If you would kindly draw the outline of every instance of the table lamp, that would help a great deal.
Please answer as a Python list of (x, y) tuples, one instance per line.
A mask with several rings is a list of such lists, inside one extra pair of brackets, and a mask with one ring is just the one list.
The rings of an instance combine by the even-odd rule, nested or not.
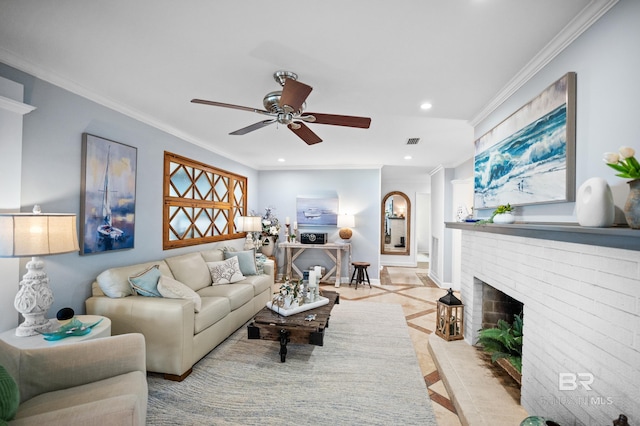
[(244, 245), (244, 249), (248, 250), (256, 248), (256, 244), (258, 241), (258, 239), (253, 237), (253, 232), (258, 232), (262, 231), (262, 225), (260, 216), (241, 216), (239, 222), (242, 232), (247, 232), (246, 240)]
[(50, 322), (45, 316), (54, 299), (49, 284), (49, 279), (44, 269), (44, 262), (39, 256), (68, 253), (79, 250), (76, 223), (76, 216), (72, 214), (41, 214), (40, 209), (36, 204), (32, 213), (6, 213), (0, 214), (0, 257), (33, 257), (26, 265), (27, 271), (20, 283), (20, 287), (14, 302), (15, 309), (26, 319), (16, 328), (16, 336), (24, 337), (33, 335), (50, 330)]
[(354, 215), (345, 214), (337, 216), (337, 226), (340, 228), (339, 233), (340, 238), (344, 240), (349, 240), (352, 236), (352, 232), (351, 228), (355, 227), (355, 219)]

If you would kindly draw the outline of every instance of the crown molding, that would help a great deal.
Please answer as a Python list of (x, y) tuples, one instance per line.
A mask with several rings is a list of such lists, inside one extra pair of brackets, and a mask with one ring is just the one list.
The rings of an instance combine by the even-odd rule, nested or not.
[(27, 114), (36, 109), (36, 107), (2, 96), (0, 96), (0, 109), (1, 109), (17, 113), (21, 115)]
[(598, 20), (620, 0), (593, 0), (570, 22), (537, 54), (512, 78), (502, 90), (497, 93), (487, 105), (475, 116), (468, 123), (474, 127), (487, 117), (558, 55), (585, 31)]
[(171, 126), (165, 124), (152, 117), (128, 106), (102, 95), (57, 74), (42, 68), (6, 49), (0, 47), (0, 61), (8, 65), (42, 80), (108, 108), (169, 134), (238, 163), (245, 166), (257, 169), (256, 165), (247, 163), (245, 159), (240, 158), (224, 151), (218, 150), (201, 140)]

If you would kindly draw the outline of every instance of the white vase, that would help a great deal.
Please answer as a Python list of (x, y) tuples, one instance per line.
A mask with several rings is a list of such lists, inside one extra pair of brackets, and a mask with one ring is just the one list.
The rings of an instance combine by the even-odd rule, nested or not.
[(515, 216), (510, 212), (505, 212), (507, 213), (496, 214), (493, 218), (493, 223), (500, 224), (510, 224), (515, 222)]
[[(273, 256), (273, 255), (275, 248), (275, 242), (273, 238), (274, 237), (269, 236), (264, 238), (264, 240), (263, 244), (261, 248), (261, 251), (264, 255), (268, 257)], [(267, 246), (265, 243), (268, 242)]]
[(578, 222), (581, 226), (600, 227), (609, 227), (613, 225), (615, 216), (615, 207), (612, 192), (608, 184), (605, 179), (598, 177), (587, 179), (579, 188), (576, 199), (576, 213)]
[(293, 296), (288, 295), (284, 297), (284, 299), (283, 308), (287, 310), (292, 309), (298, 307), (299, 303), (298, 302), (298, 298), (294, 299)]

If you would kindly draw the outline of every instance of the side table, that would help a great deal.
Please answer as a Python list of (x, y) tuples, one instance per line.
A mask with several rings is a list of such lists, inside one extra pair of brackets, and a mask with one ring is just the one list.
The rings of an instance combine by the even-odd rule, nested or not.
[[(102, 319), (101, 323), (92, 328), (91, 332), (82, 336), (72, 336), (54, 341), (46, 341), (42, 335), (37, 335), (25, 337), (19, 337), (15, 335), (15, 329), (13, 329), (0, 333), (0, 339), (13, 346), (22, 349), (42, 348), (65, 344), (76, 343), (82, 341), (111, 336), (111, 322), (109, 318), (96, 315), (77, 315), (74, 317), (83, 323), (92, 324)], [(55, 318), (50, 320), (54, 325), (54, 330), (60, 324)]]

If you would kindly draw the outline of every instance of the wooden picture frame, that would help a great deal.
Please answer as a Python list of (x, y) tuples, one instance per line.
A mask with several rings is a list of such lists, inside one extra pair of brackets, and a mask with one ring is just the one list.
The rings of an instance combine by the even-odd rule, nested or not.
[(546, 89), (532, 100), (484, 135), (475, 141), (474, 172), (474, 209), (494, 208), (504, 204), (518, 205), (540, 204), (575, 201), (575, 150), (576, 108), (576, 73), (570, 71)]
[(82, 161), (80, 223), (80, 255), (86, 255), (134, 248), (135, 226), (137, 157), (137, 148), (89, 134), (82, 133)]

